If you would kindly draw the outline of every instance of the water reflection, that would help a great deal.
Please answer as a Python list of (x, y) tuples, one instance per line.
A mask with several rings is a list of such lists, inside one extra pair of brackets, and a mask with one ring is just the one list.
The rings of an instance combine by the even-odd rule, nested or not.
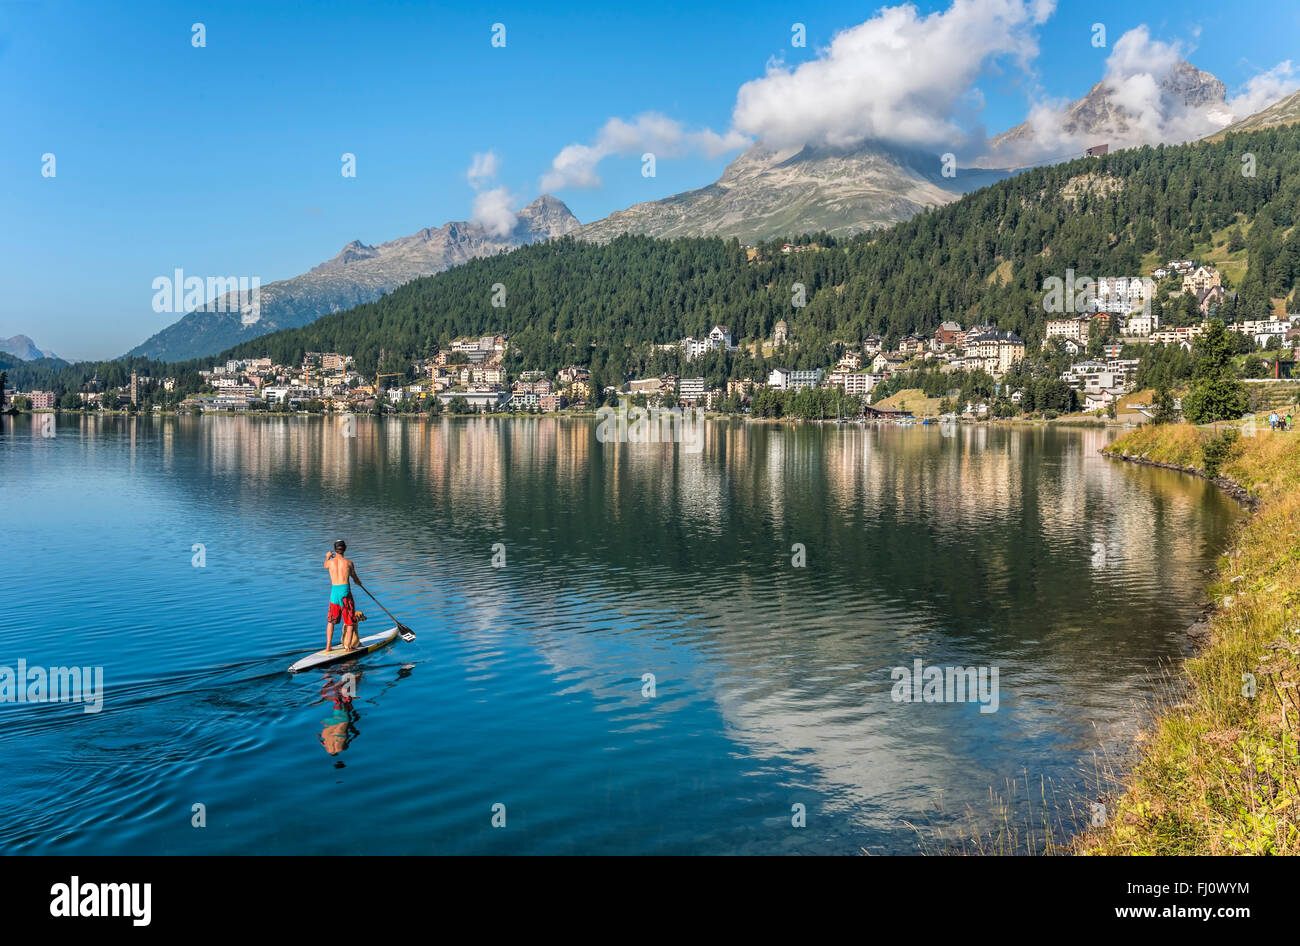
[[(213, 642), (173, 633), (210, 613), (213, 596), (239, 588), (231, 616), (250, 628), (229, 654), (272, 653), (314, 642), (318, 580), (315, 548), (344, 535), (383, 602), (427, 635), (395, 652), (410, 662), (372, 696), (341, 694), (336, 673), (291, 701), (299, 711), (312, 699), (312, 737), (338, 765), (361, 732), (359, 708), (422, 666), (421, 678), (368, 717), (362, 756), (383, 765), (393, 788), (432, 801), (524, 792), (558, 827), (529, 835), (535, 850), (610, 843), (628, 852), (772, 850), (779, 813), (802, 800), (820, 829), (797, 842), (806, 851), (914, 850), (915, 838), (904, 825), (937, 799), (958, 810), (1025, 771), (1079, 784), (1079, 766), (1100, 743), (1123, 741), (1160, 662), (1182, 656), (1185, 626), (1200, 605), (1203, 570), (1224, 545), (1237, 512), (1204, 481), (1118, 463), (1099, 456), (1111, 431), (1044, 427), (797, 425), (710, 421), (700, 454), (669, 444), (599, 444), (589, 419), (548, 417), (426, 420), (304, 417), (61, 418), (53, 440), (6, 418), (1, 461), (31, 512), (14, 523), (11, 541), (39, 558), (10, 630), (39, 645), (57, 623), (82, 664), (127, 660), (126, 674), (211, 665)], [(999, 712), (983, 715), (971, 704), (903, 704), (890, 700), (891, 668), (925, 664), (1000, 668)], [(113, 554), (133, 564), (125, 577), (64, 568), (84, 554), (84, 536), (114, 536)], [(130, 626), (84, 626), (83, 615), (110, 591), (145, 604)], [(409, 749), (414, 732), (459, 763), (450, 770)], [(448, 836), (434, 813), (409, 812), (413, 835)], [(691, 825), (668, 830), (658, 810), (695, 812)], [(208, 569), (191, 569), (189, 547), (206, 542)], [(362, 662), (368, 688), (390, 670)], [(655, 674), (656, 696), (641, 694), (644, 674)], [(285, 743), (302, 744), (304, 716)]]

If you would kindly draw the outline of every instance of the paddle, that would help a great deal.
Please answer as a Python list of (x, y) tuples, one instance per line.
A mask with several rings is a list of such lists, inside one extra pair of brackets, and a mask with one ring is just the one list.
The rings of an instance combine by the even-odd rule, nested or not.
[(354, 577), (357, 584), (395, 623), (398, 629), (399, 636), (405, 641), (409, 642), (415, 640), (416, 636), (412, 630), (394, 617), (362, 583)]

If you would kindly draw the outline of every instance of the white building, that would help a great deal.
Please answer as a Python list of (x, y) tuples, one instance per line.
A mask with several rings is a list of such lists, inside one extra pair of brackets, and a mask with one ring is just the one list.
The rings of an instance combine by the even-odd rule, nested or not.
[(1121, 335), (1133, 337), (1146, 337), (1152, 335), (1159, 327), (1159, 316), (1154, 313), (1149, 314), (1135, 314), (1128, 317), (1121, 330)]
[(696, 378), (681, 378), (679, 382), (679, 397), (681, 401), (688, 402), (693, 406), (706, 398), (706, 394), (704, 377)]
[(842, 383), (846, 395), (868, 395), (882, 379), (883, 375), (866, 371), (846, 373)]
[(795, 370), (778, 368), (772, 371), (767, 382), (769, 387), (781, 390), (800, 390), (806, 388), (818, 386), (821, 382), (824, 372), (821, 368), (809, 370)]
[(688, 336), (680, 343), (686, 361), (690, 361), (702, 354), (714, 350), (734, 351), (738, 348), (734, 343), (732, 335), (726, 326), (715, 325), (704, 339), (698, 339)]

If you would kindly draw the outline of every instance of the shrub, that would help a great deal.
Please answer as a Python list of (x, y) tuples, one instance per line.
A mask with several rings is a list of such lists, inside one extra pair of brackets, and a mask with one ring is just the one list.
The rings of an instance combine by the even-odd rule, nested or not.
[(1238, 432), (1234, 430), (1228, 430), (1219, 436), (1208, 439), (1202, 448), (1204, 473), (1208, 477), (1213, 478), (1218, 476), (1224, 462), (1230, 457), (1239, 438)]

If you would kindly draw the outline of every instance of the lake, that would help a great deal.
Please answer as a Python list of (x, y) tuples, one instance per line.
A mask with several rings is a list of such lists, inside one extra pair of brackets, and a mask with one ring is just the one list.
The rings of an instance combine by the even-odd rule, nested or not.
[[(1017, 779), (1087, 803), (1095, 755), (1129, 746), (1161, 667), (1182, 657), (1210, 568), (1241, 512), (1203, 480), (1105, 459), (1097, 453), (1113, 434), (1100, 429), (708, 423), (699, 453), (673, 444), (599, 443), (594, 420), (578, 418), (61, 417), (52, 429), (40, 415), (0, 418), (3, 557), (12, 593), (0, 633), (0, 666), (103, 668), (102, 704), (0, 702), (0, 850), (9, 853), (168, 854), (357, 853), (874, 854), (931, 850), (929, 830), (997, 819), (989, 797)], [(322, 559), (341, 536), (366, 586), (419, 636), (347, 665), (291, 676), (284, 670), (296, 657), (322, 646), (329, 584)], [(358, 590), (363, 635), (390, 626), (379, 607)], [(1011, 820), (1038, 817), (1013, 801)]]

